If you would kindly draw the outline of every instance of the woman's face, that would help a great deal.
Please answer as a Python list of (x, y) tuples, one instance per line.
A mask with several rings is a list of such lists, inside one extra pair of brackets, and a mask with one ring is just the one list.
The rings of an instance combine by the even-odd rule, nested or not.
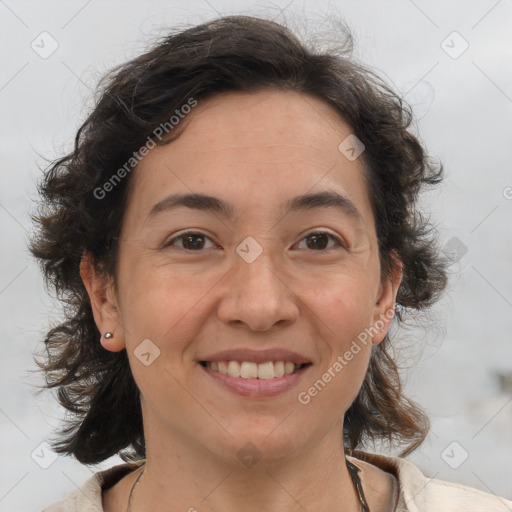
[[(354, 158), (351, 130), (329, 105), (316, 98), (293, 92), (265, 91), (254, 93), (229, 93), (199, 102), (186, 120), (188, 126), (175, 142), (151, 150), (134, 172), (132, 188), (122, 228), (116, 290), (95, 313), (101, 331), (114, 331), (114, 346), (102, 341), (109, 351), (126, 347), (134, 377), (141, 391), (148, 453), (170, 436), (198, 451), (233, 460), (254, 449), (268, 461), (298, 454), (320, 443), (330, 431), (340, 438), (343, 415), (357, 395), (366, 372), (372, 344), (382, 341), (390, 321), (387, 311), (393, 307), (400, 275), (381, 283), (375, 224), (364, 177), (362, 158)], [(227, 376), (214, 370), (226, 360), (239, 361), (249, 377), (259, 370), (261, 379)], [(292, 375), (277, 376), (295, 360), (310, 363)], [(176, 194), (209, 196), (201, 200), (176, 201)], [(237, 372), (238, 366), (231, 362), (229, 372)], [(247, 353), (220, 354), (231, 349)], [(214, 360), (213, 369), (203, 365)], [(278, 362), (256, 366), (256, 362)]]

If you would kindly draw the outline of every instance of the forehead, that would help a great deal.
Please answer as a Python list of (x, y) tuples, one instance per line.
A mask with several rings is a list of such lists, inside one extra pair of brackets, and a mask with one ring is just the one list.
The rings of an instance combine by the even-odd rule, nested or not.
[(371, 211), (364, 173), (365, 169), (361, 158), (351, 162), (337, 148), (353, 131), (332, 106), (317, 98), (291, 91), (266, 90), (255, 93), (226, 93), (201, 101), (182, 122), (184, 129), (178, 138), (167, 145), (155, 147), (136, 168), (130, 201), (139, 215), (147, 216), (156, 205), (172, 193), (198, 193), (222, 198), (233, 206), (234, 213), (265, 214), (273, 206), (276, 213), (288, 198), (329, 189), (349, 198), (367, 221), (371, 221)]

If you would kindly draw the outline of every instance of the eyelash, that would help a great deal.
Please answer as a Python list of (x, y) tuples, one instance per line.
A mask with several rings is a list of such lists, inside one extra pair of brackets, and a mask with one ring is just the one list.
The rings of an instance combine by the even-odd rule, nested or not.
[[(211, 238), (204, 234), (200, 232), (189, 231), (171, 239), (163, 244), (162, 248), (172, 247), (175, 241), (179, 240), (183, 240), (186, 236), (200, 236), (205, 238), (211, 240)], [(309, 237), (315, 235), (326, 235), (331, 239), (335, 241), (336, 245), (344, 249), (347, 248), (345, 243), (341, 239), (326, 231), (315, 231), (308, 234), (300, 240), (300, 242)], [(329, 250), (335, 248), (330, 246), (330, 248), (318, 250), (312, 250), (312, 252), (325, 252)], [(178, 249), (189, 252), (204, 252), (202, 249), (197, 251), (189, 250), (184, 248), (178, 247)]]

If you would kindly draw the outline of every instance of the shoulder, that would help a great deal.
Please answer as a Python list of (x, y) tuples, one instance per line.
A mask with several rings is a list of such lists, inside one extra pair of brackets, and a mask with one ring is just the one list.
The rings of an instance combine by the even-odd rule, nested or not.
[(81, 486), (76, 488), (71, 491), (61, 500), (42, 510), (42, 512), (100, 512), (103, 510), (102, 501), (102, 490), (108, 488), (116, 483), (127, 474), (139, 467), (139, 463), (124, 463), (112, 467), (106, 470), (97, 472), (86, 480)]
[(361, 460), (393, 474), (399, 483), (399, 494), (396, 512), (429, 512), (433, 511), (460, 512), (480, 512), (484, 510), (488, 512), (512, 512), (512, 501), (466, 486), (457, 483), (426, 477), (416, 465), (403, 458), (372, 454), (364, 452), (356, 452), (352, 460)]

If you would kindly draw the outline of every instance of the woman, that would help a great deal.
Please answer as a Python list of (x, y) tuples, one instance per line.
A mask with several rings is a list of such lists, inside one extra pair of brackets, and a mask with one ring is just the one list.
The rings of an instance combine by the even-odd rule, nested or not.
[(410, 110), (376, 76), (349, 58), (350, 38), (340, 55), (319, 54), (304, 47), (289, 31), (274, 22), (233, 15), (169, 36), (147, 53), (116, 69), (104, 80), (98, 104), (77, 134), (74, 151), (51, 166), (41, 187), (43, 206), (31, 249), (65, 302), (67, 319), (46, 335), (48, 359), (42, 363), (49, 387), (58, 388), (60, 402), (73, 416), (54, 448), (60, 453), (71, 454), (84, 464), (95, 464), (119, 453), (126, 463), (96, 474), (46, 511), (238, 510), (297, 511), (301, 510), (390, 511), (449, 510), (510, 510), (512, 503), (475, 489), (424, 477), (417, 467), (400, 457), (379, 456), (362, 450), (369, 441), (387, 440), (405, 455), (417, 448), (428, 433), (428, 419), (417, 405), (403, 395), (397, 368), (389, 354), (389, 330), (394, 316), (398, 325), (407, 311), (428, 309), (446, 287), (446, 268), (435, 242), (435, 231), (414, 208), (422, 188), (441, 182), (443, 169), (432, 164), (417, 138), (409, 132)]

